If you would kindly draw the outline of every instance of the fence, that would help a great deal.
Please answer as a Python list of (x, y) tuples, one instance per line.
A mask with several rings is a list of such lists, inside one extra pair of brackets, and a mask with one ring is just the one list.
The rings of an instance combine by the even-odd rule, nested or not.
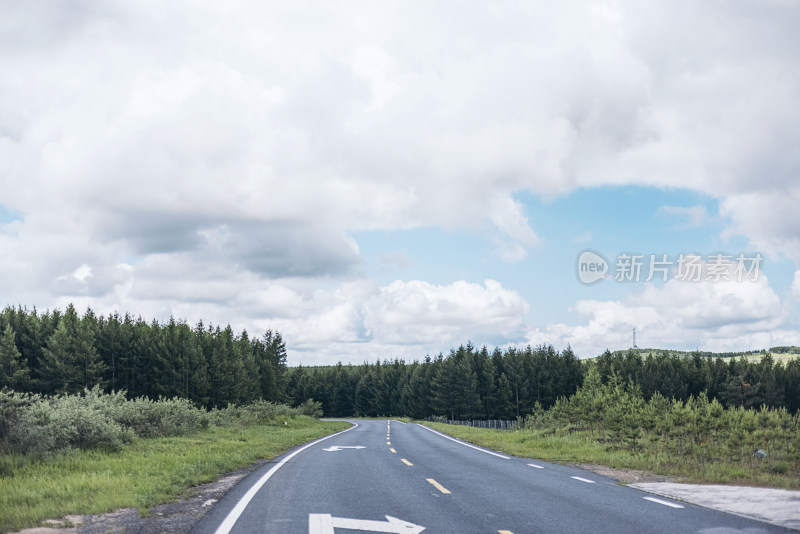
[(456, 425), (468, 426), (487, 429), (510, 430), (515, 430), (521, 427), (520, 422), (515, 420), (453, 420), (440, 417), (429, 417), (427, 421)]

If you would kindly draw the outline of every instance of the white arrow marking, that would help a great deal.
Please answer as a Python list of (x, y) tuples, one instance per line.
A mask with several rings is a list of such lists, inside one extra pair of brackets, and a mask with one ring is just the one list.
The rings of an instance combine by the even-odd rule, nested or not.
[(334, 517), (329, 514), (309, 514), (309, 534), (334, 534), (336, 528), (340, 528), (352, 530), (360, 530), (370, 532), (401, 534), (418, 534), (425, 530), (425, 527), (401, 520), (387, 515), (386, 517), (387, 521), (376, 521)]
[(363, 449), (367, 447), (361, 446), (331, 446), (331, 447), (323, 449), (324, 451), (333, 452), (345, 449)]

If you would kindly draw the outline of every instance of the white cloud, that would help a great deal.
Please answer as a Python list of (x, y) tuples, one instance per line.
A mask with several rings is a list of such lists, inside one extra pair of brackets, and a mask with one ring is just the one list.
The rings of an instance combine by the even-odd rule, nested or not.
[(303, 304), (295, 303), (287, 309), (305, 308), (307, 312), (300, 317), (277, 314), (269, 322), (277, 326), (294, 350), (294, 357), (306, 364), (340, 360), (358, 362), (364, 359), (404, 357), (410, 360), (447, 350), (470, 339), (475, 343), (489, 343), (499, 338), (520, 338), (524, 331), (524, 316), (529, 309), (527, 302), (516, 292), (505, 288), (497, 281), (487, 280), (482, 284), (457, 281), (447, 285), (435, 285), (421, 280), (397, 281), (382, 287), (367, 279), (345, 283), (333, 291), (318, 291), (308, 295)]
[(800, 301), (800, 270), (795, 271), (793, 281), (791, 287), (792, 294), (796, 300)]
[(491, 207), (490, 219), (494, 226), (503, 233), (503, 237), (495, 239), (499, 256), (505, 261), (514, 263), (523, 260), (527, 255), (527, 247), (534, 247), (540, 243), (540, 239), (530, 227), (526, 216), (523, 211), (523, 206), (518, 202), (510, 198), (502, 197), (495, 199)]
[(774, 257), (783, 255), (794, 261), (796, 265), (800, 265), (800, 216), (796, 207), (800, 204), (800, 187), (791, 182), (782, 187), (747, 193), (730, 195), (720, 203), (720, 213), (733, 221), (727, 233), (746, 235), (752, 240), (753, 246)]
[[(336, 288), (362, 277), (362, 253), (352, 236), (361, 231), (436, 227), (489, 233), (498, 258), (520, 263), (537, 250), (544, 229), (532, 227), (516, 194), (527, 191), (544, 199), (595, 185), (622, 184), (689, 188), (720, 199), (720, 215), (731, 223), (727, 234), (744, 234), (756, 249), (800, 262), (799, 155), (791, 140), (800, 138), (798, 7), (788, 3), (612, 3), (510, 3), (495, 5), (320, 3), (310, 6), (241, 0), (223, 3), (76, 2), (66, 7), (33, 0), (7, 7), (0, 22), (0, 70), (15, 75), (0, 77), (0, 204), (23, 218), (0, 228), (0, 293), (9, 301), (49, 307), (71, 300), (161, 317), (166, 313), (207, 314), (207, 320), (262, 326), (275, 319), (304, 350), (331, 342), (330, 357), (368, 343), (388, 350), (404, 334), (419, 344), (456, 343), (476, 335), (514, 336), (520, 329), (526, 303), (513, 289), (461, 282), (435, 286), (421, 280), (389, 285), (356, 298), (336, 295)], [(718, 304), (716, 312), (688, 302), (667, 318), (665, 339), (698, 329), (700, 313), (711, 317), (709, 343), (760, 335), (777, 320), (756, 305), (736, 309), (739, 287), (725, 300), (719, 286), (706, 296)], [(651, 317), (656, 304), (579, 305), (590, 319), (585, 327), (540, 326), (550, 335), (600, 342), (637, 317)], [(708, 221), (702, 207), (662, 209), (695, 225)], [(742, 318), (756, 330), (743, 334), (731, 325)], [(684, 294), (669, 284), (669, 300)]]
[(528, 312), (528, 305), (517, 292), (503, 288), (501, 284), (493, 280), (486, 280), (483, 285), (459, 280), (447, 286), (439, 286), (416, 280), (408, 282), (397, 281), (381, 289), (379, 297), (370, 307), (368, 323), (375, 334), (386, 340), (398, 343), (421, 343), (435, 339), (447, 339), (456, 344), (467, 338), (478, 336), (483, 337), (500, 335), (513, 336), (520, 331), (524, 314)]
[(258, 336), (267, 329), (278, 330), (286, 340), (291, 364), (323, 364), (339, 361), (352, 362), (399, 357), (411, 360), (438, 353), (471, 340), (476, 344), (496, 343), (504, 339), (522, 339), (525, 331), (524, 316), (529, 310), (528, 303), (515, 291), (504, 288), (498, 281), (487, 280), (482, 284), (458, 281), (445, 285), (435, 285), (420, 280), (396, 281), (383, 287), (369, 279), (356, 279), (325, 289), (306, 278), (263, 281), (251, 273), (238, 272), (221, 263), (213, 271), (197, 278), (186, 274), (192, 263), (181, 264), (166, 258), (150, 258), (145, 264), (119, 268), (131, 274), (127, 284), (118, 284), (115, 291), (93, 296), (83, 291), (75, 291), (51, 303), (62, 308), (72, 301), (79, 310), (90, 306), (99, 314), (134, 311), (135, 315), (166, 321), (171, 316), (195, 323), (202, 319), (206, 324), (235, 325), (237, 330), (245, 329)]
[(354, 362), (399, 357), (411, 360), (444, 351), (470, 340), (477, 344), (491, 343), (500, 338), (521, 338), (524, 331), (524, 316), (529, 306), (518, 293), (504, 288), (497, 281), (487, 280), (482, 284), (457, 281), (447, 285), (436, 285), (417, 280), (395, 282), (381, 287), (369, 280), (360, 280), (345, 284), (334, 291), (314, 292), (305, 303), (307, 314), (300, 317), (273, 316), (268, 322), (279, 330), (287, 340), (293, 361), (301, 361), (305, 364), (316, 364), (340, 360)]
[[(648, 285), (623, 300), (580, 300), (575, 303), (575, 311), (587, 320), (585, 324), (573, 326), (560, 324), (533, 330), (526, 335), (531, 343), (552, 343), (563, 348), (569, 343), (582, 357), (593, 356), (608, 348), (614, 350), (631, 347), (632, 329), (637, 328), (637, 346), (655, 348), (667, 347), (708, 350), (743, 350), (767, 348), (800, 333), (786, 330), (787, 308), (770, 286), (766, 276), (761, 275), (756, 281), (689, 282), (673, 279), (662, 286)], [(761, 345), (753, 345), (757, 340)]]

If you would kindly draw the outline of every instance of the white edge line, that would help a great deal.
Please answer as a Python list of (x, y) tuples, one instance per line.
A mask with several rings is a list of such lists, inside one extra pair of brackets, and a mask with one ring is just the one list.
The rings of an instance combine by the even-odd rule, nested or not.
[(296, 455), (310, 447), (330, 438), (334, 437), (358, 427), (358, 423), (352, 423), (355, 425), (345, 430), (335, 433), (309, 443), (287, 456), (273, 467), (252, 486), (225, 518), (218, 528), (215, 530), (215, 534), (228, 534), (247, 506), (254, 496), (275, 472)]
[(405, 424), (409, 424), (402, 421), (394, 419), (389, 420), (400, 424), (407, 425)]
[(571, 478), (577, 480), (582, 481), (586, 483), (595, 483), (595, 481), (591, 480), (576, 476), (571, 476)]
[(644, 500), (648, 500), (657, 503), (674, 508), (684, 508), (684, 506), (678, 504), (663, 500), (653, 497), (643, 497)]
[(544, 467), (542, 466), (530, 463), (529, 462), (528, 466), (539, 469), (544, 469)]
[(504, 459), (510, 459), (510, 457), (491, 451), (485, 449), (465, 442), (452, 437), (437, 431), (428, 427), (424, 425), (419, 424), (417, 425), (440, 436), (460, 444), (491, 455)]

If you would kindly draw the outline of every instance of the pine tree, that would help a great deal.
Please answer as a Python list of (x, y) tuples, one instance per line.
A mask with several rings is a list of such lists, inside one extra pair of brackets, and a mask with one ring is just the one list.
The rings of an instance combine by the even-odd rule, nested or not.
[(327, 380), (331, 385), (331, 394), (330, 405), (325, 407), (325, 414), (329, 416), (338, 417), (346, 417), (354, 415), (354, 394), (355, 384), (352, 379), (351, 367), (345, 368), (340, 361), (332, 370)]
[(21, 355), (21, 359), (26, 361), (30, 371), (26, 388), (36, 391), (40, 389), (36, 379), (38, 375), (36, 371), (39, 367), (45, 339), (51, 332), (49, 325), (50, 314), (39, 316), (35, 308), (31, 311), (21, 307), (14, 308), (8, 307), (3, 310), (0, 331), (4, 331), (6, 326), (10, 325), (15, 333), (15, 344)]
[(356, 416), (362, 416), (373, 417), (378, 415), (379, 406), (377, 389), (375, 385), (375, 379), (372, 371), (368, 367), (366, 372), (360, 377), (356, 385), (354, 393), (354, 406)]
[(105, 365), (95, 349), (95, 335), (90, 321), (81, 322), (73, 306), (69, 305), (56, 330), (48, 339), (46, 347), (43, 352), (43, 364), (40, 370), (43, 385), (49, 393), (72, 393), (98, 385), (105, 387), (103, 378)]
[(601, 434), (604, 438), (604, 430), (601, 426), (603, 422), (604, 413), (609, 404), (610, 388), (602, 383), (600, 373), (596, 365), (591, 365), (584, 379), (583, 384), (570, 399), (570, 404), (574, 409), (578, 418), (588, 425), (593, 436), (596, 428), (600, 428)]
[(401, 406), (405, 414), (417, 419), (422, 419), (432, 415), (431, 400), (431, 378), (434, 371), (433, 365), (429, 361), (421, 364), (417, 363), (412, 364), (408, 382), (405, 385), (401, 394)]
[(261, 382), (253, 346), (245, 329), (235, 340), (235, 345), (241, 356), (242, 366), (242, 372), (238, 387), (240, 403), (251, 402), (261, 398)]
[(111, 391), (116, 391), (118, 388), (118, 378), (122, 345), (122, 334), (121, 323), (119, 315), (115, 313), (106, 319), (101, 317), (99, 322), (100, 326), (100, 338), (99, 342), (100, 348), (99, 352), (106, 366), (106, 374), (105, 378)]
[(282, 400), (285, 389), (285, 385), (287, 366), (287, 354), (285, 344), (280, 333), (267, 330), (263, 338), (263, 342), (265, 346), (267, 358), (271, 364), (275, 379), (275, 392), (271, 400), (278, 401)]
[(436, 371), (432, 378), (431, 385), (431, 403), (435, 414), (449, 417), (451, 419), (455, 419), (456, 413), (455, 414), (457, 399), (457, 387), (454, 370), (455, 364), (455, 358), (450, 358), (444, 359), (440, 353), (436, 361)]
[(477, 377), (470, 367), (467, 358), (457, 352), (439, 362), (437, 371), (430, 386), (433, 395), (432, 404), (436, 413), (448, 416), (452, 419), (473, 416), (480, 413), (480, 400), (477, 390)]
[(7, 387), (12, 389), (25, 390), (29, 383), (29, 370), (27, 367), (27, 362), (21, 357), (21, 353), (17, 348), (15, 342), (15, 332), (9, 323), (5, 328), (0, 341), (0, 389)]
[(497, 378), (496, 374), (496, 370), (485, 345), (480, 351), (476, 353), (473, 362), (474, 367), (477, 380), (477, 392), (480, 398), (481, 406), (481, 417), (485, 419), (493, 418), (495, 415), (495, 390)]
[(513, 400), (515, 408), (514, 416), (519, 417), (525, 410), (525, 398), (528, 392), (529, 375), (525, 369), (524, 355), (520, 352), (512, 348), (507, 351), (505, 359), (505, 373), (513, 392)]
[(282, 392), (278, 392), (276, 372), (268, 353), (267, 346), (264, 341), (255, 338), (252, 343), (252, 349), (255, 363), (258, 369), (260, 397), (266, 400), (273, 401), (279, 401), (283, 400)]
[(240, 396), (238, 385), (242, 380), (244, 371), (242, 354), (235, 343), (232, 329), (229, 325), (223, 330), (216, 326), (211, 337), (211, 352), (209, 360), (209, 374), (211, 378), (211, 405), (223, 408), (229, 404), (235, 404), (239, 402)]
[(498, 377), (494, 400), (495, 412), (495, 416), (501, 419), (510, 419), (515, 416), (516, 406), (513, 400), (514, 396), (512, 387), (505, 373), (504, 372)]
[(381, 367), (381, 371), (377, 379), (377, 384), (379, 396), (380, 413), (384, 415), (393, 415), (397, 414), (400, 406), (400, 397), (403, 385), (406, 383), (405, 368), (405, 363), (397, 359), (392, 362), (386, 362)]
[(478, 386), (476, 373), (472, 370), (468, 360), (466, 358), (457, 363), (455, 368), (457, 389), (457, 410), (460, 418), (470, 418), (480, 417), (481, 411), (481, 400), (478, 393)]
[(186, 346), (188, 346), (190, 367), (189, 373), (188, 398), (197, 403), (204, 406), (209, 406), (209, 399), (210, 381), (207, 360), (203, 348), (203, 329), (201, 324), (197, 330), (191, 330), (187, 324), (182, 328), (183, 334), (186, 339)]

